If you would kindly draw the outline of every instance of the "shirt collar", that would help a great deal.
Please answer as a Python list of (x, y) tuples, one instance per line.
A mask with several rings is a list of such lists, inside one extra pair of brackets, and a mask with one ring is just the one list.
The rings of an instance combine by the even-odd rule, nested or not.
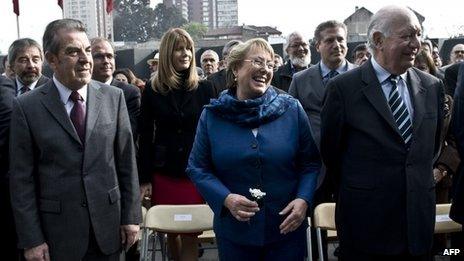
[[(323, 78), (327, 77), (328, 73), (329, 75), (330, 71), (332, 71), (328, 66), (324, 64), (322, 60), (320, 62), (321, 73), (322, 77)], [(341, 74), (347, 71), (347, 63), (345, 59), (342, 64), (337, 68), (335, 70), (339, 73), (337, 74)]]
[[(55, 76), (53, 76), (53, 80), (58, 90), (60, 96), (60, 100), (61, 100), (63, 104), (67, 104), (69, 100), (69, 98), (72, 92), (72, 90), (65, 86), (60, 82), (57, 80)], [(83, 99), (85, 103), (87, 96), (88, 84), (86, 84), (86, 85), (78, 90), (77, 91)]]
[[(391, 73), (389, 72), (385, 69), (379, 64), (376, 61), (374, 57), (372, 57), (371, 60), (372, 65), (374, 69), (376, 75), (379, 81), (379, 83), (382, 83), (390, 77)], [(407, 72), (404, 73), (399, 76), (404, 80), (402, 81), (406, 81), (406, 76)]]
[[(24, 84), (20, 81), (18, 77), (15, 77), (15, 78), (17, 85), (17, 90), (20, 91), (23, 86), (24, 88), (25, 84)], [(29, 89), (32, 90), (34, 89), (37, 84), (39, 79), (40, 79), (41, 75), (38, 79), (29, 85), (28, 86)]]
[(105, 84), (110, 85), (111, 85), (112, 81), (113, 81), (113, 77), (110, 77), (108, 81), (104, 82)]

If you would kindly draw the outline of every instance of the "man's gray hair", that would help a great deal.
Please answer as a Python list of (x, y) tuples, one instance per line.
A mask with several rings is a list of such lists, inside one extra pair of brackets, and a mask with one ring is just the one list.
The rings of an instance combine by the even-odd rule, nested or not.
[(297, 31), (295, 31), (286, 36), (286, 42), (284, 46), (284, 50), (288, 50), (286, 49), (288, 48), (290, 44), (290, 40), (293, 38), (298, 37), (302, 38), (304, 42), (308, 43), (309, 42), (305, 39), (304, 39), (303, 35), (299, 32)]
[(369, 24), (367, 33), (368, 39), (368, 46), (372, 54), (374, 54), (375, 45), (373, 37), (374, 37), (374, 33), (378, 32), (382, 33), (385, 37), (389, 37), (391, 34), (392, 26), (392, 22), (395, 21), (396, 16), (400, 13), (404, 14), (409, 13), (413, 17), (417, 17), (409, 8), (391, 5), (392, 6), (387, 6), (382, 8), (372, 16)]
[(115, 47), (113, 43), (108, 39), (103, 37), (94, 37), (96, 38), (92, 38), (90, 41), (92, 47), (97, 44), (102, 43), (100, 42), (105, 42), (109, 44), (112, 48), (114, 52), (115, 51)]
[(39, 50), (41, 59), (43, 62), (43, 53), (42, 48), (39, 43), (32, 39), (28, 38), (22, 38), (14, 41), (10, 46), (8, 50), (8, 61), (11, 66), (14, 62), (20, 53), (22, 51), (27, 48), (31, 47), (35, 47)]
[(218, 52), (213, 51), (215, 50), (207, 49), (209, 50), (206, 50), (202, 53), (200, 59), (200, 63), (203, 59), (204, 55), (211, 54), (213, 55), (215, 60), (217, 61), (215, 62), (219, 62), (219, 57), (217, 53)]
[(241, 43), (243, 43), (242, 41), (238, 40), (232, 40), (225, 44), (225, 46), (223, 48), (222, 53), (223, 57), (224, 55), (228, 55), (230, 53), (230, 49), (235, 46)]
[(86, 33), (86, 29), (84, 24), (81, 21), (73, 19), (61, 19), (50, 22), (47, 26), (44, 33), (43, 38), (43, 47), (45, 53), (49, 52), (55, 54), (57, 54), (60, 48), (60, 43), (57, 38), (58, 32), (60, 30), (66, 30), (73, 31), (82, 32)]

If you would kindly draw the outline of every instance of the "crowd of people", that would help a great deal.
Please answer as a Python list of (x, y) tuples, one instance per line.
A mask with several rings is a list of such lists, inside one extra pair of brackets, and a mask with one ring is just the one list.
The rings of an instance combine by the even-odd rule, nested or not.
[[(464, 44), (453, 46), (449, 65), (443, 65), (436, 45), (421, 38), (421, 27), (415, 14), (406, 7), (387, 6), (374, 13), (368, 28), (368, 42), (356, 46), (348, 61), (347, 25), (334, 20), (324, 21), (317, 26), (311, 43), (298, 32), (289, 33), (284, 48), (285, 60), (264, 39), (232, 40), (223, 47), (221, 57), (213, 50), (205, 50), (196, 62), (194, 40), (184, 29), (173, 28), (164, 33), (157, 54), (147, 61), (151, 74), (147, 81), (140, 80), (129, 68), (117, 68), (113, 43), (105, 38), (89, 39), (82, 21), (62, 19), (51, 22), (44, 31), (42, 46), (30, 38), (18, 39), (11, 44), (5, 64), (5, 76), (0, 76), (0, 119), (1, 219), (7, 239), (1, 247), (4, 260), (120, 260), (124, 251), (126, 260), (136, 260), (136, 244), (141, 218), (141, 202), (149, 198), (149, 204), (208, 204), (214, 213), (214, 229), (220, 260), (303, 260), (306, 255), (306, 227), (315, 207), (323, 202), (336, 202), (336, 223), (339, 242), (335, 255), (341, 260), (432, 260), (433, 256), (448, 247), (464, 250), (463, 233), (434, 237), (435, 204), (452, 202), (450, 218), (464, 224), (464, 183), (461, 156), (464, 152)], [(170, 259), (175, 260), (198, 260), (198, 234), (167, 234)], [(311, 63), (310, 43), (322, 58), (315, 64)], [(44, 60), (53, 73), (51, 79), (41, 74)], [(324, 254), (327, 261), (327, 241), (323, 234)]]

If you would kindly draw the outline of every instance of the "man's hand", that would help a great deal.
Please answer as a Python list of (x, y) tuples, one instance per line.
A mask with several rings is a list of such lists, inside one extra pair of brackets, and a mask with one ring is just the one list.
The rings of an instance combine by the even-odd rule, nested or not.
[(298, 198), (289, 203), (279, 214), (284, 215), (290, 213), (282, 223), (279, 227), (281, 234), (286, 234), (295, 230), (299, 227), (306, 217), (306, 213), (308, 206), (305, 200)]
[(130, 248), (138, 239), (137, 235), (139, 231), (139, 225), (122, 225), (120, 230), (121, 232), (121, 242), (123, 246), (124, 246), (126, 250)]
[(252, 201), (241, 195), (230, 193), (226, 198), (224, 202), (225, 207), (227, 207), (233, 216), (239, 221), (249, 221), (251, 217), (255, 215), (255, 213), (259, 211), (259, 208), (257, 202), (253, 201)]
[(140, 201), (143, 201), (144, 198), (147, 197), (151, 199), (152, 191), (152, 187), (151, 183), (144, 183), (140, 185)]
[(41, 245), (27, 249), (25, 249), (24, 254), (25, 257), (27, 261), (50, 261), (48, 246), (46, 243), (41, 244)]

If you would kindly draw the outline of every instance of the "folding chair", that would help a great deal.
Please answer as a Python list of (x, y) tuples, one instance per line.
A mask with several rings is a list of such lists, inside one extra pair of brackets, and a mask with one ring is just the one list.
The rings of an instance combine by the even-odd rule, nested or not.
[(437, 204), (436, 207), (435, 233), (435, 234), (446, 233), (458, 232), (462, 231), (462, 225), (456, 222), (455, 222), (449, 218), (449, 215), (451, 204)]
[[(153, 248), (152, 261), (155, 255), (154, 256), (157, 238), (160, 240), (162, 259), (165, 261), (167, 256), (164, 241), (164, 233), (200, 233), (204, 231), (212, 230), (213, 226), (213, 213), (208, 205), (204, 204), (205, 205), (157, 205), (150, 208), (146, 215), (144, 227), (145, 233), (146, 235), (150, 229), (155, 233), (153, 245), (152, 250)], [(148, 255), (148, 243), (146, 243), (142, 253), (141, 254), (141, 260), (147, 261)]]
[[(314, 218), (313, 222), (315, 229), (316, 227), (317, 239), (318, 250), (319, 256), (319, 260), (324, 261), (322, 240), (321, 229), (328, 230), (328, 237), (336, 237), (335, 214), (335, 203), (322, 203), (317, 206), (314, 211)], [(307, 230), (307, 244), (308, 260), (312, 261), (312, 249), (310, 227), (311, 229), (311, 221), (309, 218), (309, 226)]]

